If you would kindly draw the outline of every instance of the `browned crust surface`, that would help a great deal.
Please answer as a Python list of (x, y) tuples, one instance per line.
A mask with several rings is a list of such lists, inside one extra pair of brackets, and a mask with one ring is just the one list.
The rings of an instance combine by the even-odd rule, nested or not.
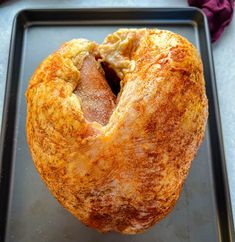
[[(192, 161), (204, 136), (205, 128), (208, 112), (208, 108), (201, 60), (194, 46), (184, 38), (171, 32), (162, 30), (130, 29), (121, 29), (106, 38), (103, 44), (99, 46), (95, 43), (80, 39), (71, 41), (65, 44), (57, 51), (44, 60), (35, 72), (30, 82), (26, 93), (27, 103), (27, 137), (32, 156), (38, 171), (50, 190), (60, 203), (85, 224), (104, 232), (113, 230), (125, 233), (135, 233), (142, 232), (167, 215), (174, 206), (179, 196)], [(80, 80), (80, 74), (79, 70), (86, 55), (97, 52), (118, 74), (121, 79), (121, 91), (118, 96), (119, 101), (113, 112), (107, 125), (102, 125), (95, 122), (88, 122), (84, 117), (79, 98), (74, 92)]]

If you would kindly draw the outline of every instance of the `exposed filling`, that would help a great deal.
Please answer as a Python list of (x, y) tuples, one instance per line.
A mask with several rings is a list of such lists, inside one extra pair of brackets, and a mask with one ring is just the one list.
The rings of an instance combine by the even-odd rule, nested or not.
[(116, 105), (116, 96), (120, 90), (120, 80), (117, 76), (115, 72), (109, 67), (107, 63), (102, 63), (103, 72), (97, 62), (94, 56), (90, 54), (84, 60), (82, 66), (80, 70), (80, 79), (76, 88), (75, 92), (81, 100), (81, 105), (83, 112), (85, 118), (89, 121), (95, 121), (103, 125), (107, 124), (112, 113)]

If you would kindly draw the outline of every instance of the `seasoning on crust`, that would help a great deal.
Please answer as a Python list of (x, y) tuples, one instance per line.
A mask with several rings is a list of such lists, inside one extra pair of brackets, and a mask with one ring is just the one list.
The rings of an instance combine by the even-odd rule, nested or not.
[[(35, 72), (30, 82), (26, 93), (27, 103), (27, 139), (36, 168), (52, 193), (64, 207), (85, 224), (102, 232), (113, 231), (129, 234), (142, 232), (166, 216), (173, 208), (180, 194), (192, 161), (203, 139), (208, 112), (208, 107), (201, 59), (194, 46), (183, 37), (170, 31), (153, 29), (121, 29), (107, 37), (101, 45), (82, 39), (75, 39), (66, 43), (57, 51), (45, 59)], [(120, 91), (116, 96), (112, 90), (112, 80), (106, 80), (108, 68), (112, 71), (120, 81)]]

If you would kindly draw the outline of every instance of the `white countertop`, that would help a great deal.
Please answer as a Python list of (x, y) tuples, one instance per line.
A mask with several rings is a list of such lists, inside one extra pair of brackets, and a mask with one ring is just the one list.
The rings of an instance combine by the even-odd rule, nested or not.
[[(235, 138), (235, 21), (234, 18), (230, 26), (225, 31), (221, 38), (217, 43), (213, 45), (213, 53), (214, 61), (217, 83), (219, 102), (223, 136), (228, 175), (233, 211), (233, 216), (235, 219)], [(183, 7), (187, 6), (187, 0), (160, 0), (156, 1), (152, 0), (139, 1), (129, 0), (121, 0), (107, 1), (101, 0), (97, 1), (81, 0), (43, 0), (39, 1), (35, 0), (23, 0), (19, 1), (9, 0), (0, 5), (0, 118), (2, 115), (3, 104), (7, 67), (9, 51), (10, 37), (13, 19), (16, 13), (20, 10), (26, 8), (68, 8), (91, 7)]]

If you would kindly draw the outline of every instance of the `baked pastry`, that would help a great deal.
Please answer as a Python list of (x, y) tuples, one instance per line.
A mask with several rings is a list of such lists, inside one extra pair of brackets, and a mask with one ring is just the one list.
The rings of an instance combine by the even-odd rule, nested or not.
[(27, 139), (36, 168), (52, 193), (64, 207), (84, 223), (102, 232), (115, 231), (130, 234), (142, 232), (163, 218), (172, 210), (179, 196), (192, 161), (203, 139), (208, 112), (202, 63), (198, 53), (193, 45), (183, 37), (170, 31), (153, 29), (121, 29), (107, 37), (101, 45), (84, 39), (74, 39), (64, 44), (55, 52), (44, 60), (32, 76), (26, 93), (27, 103)]

